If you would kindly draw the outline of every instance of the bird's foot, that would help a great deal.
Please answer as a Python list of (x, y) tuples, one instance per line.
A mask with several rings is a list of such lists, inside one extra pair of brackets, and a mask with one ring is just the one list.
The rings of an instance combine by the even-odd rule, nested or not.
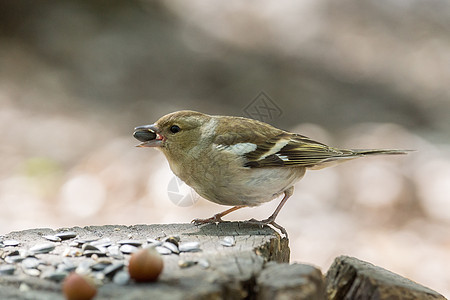
[(195, 219), (190, 222), (194, 224), (195, 225), (199, 225), (215, 223), (222, 223), (227, 221), (222, 220), (220, 214), (217, 214), (209, 218), (203, 219)]
[(281, 231), (281, 233), (285, 235), (286, 238), (288, 238), (288, 234), (285, 228), (275, 222), (275, 219), (269, 217), (269, 218), (262, 220), (251, 219), (247, 221), (246, 222), (246, 223), (259, 225), (262, 226), (267, 225), (271, 225)]

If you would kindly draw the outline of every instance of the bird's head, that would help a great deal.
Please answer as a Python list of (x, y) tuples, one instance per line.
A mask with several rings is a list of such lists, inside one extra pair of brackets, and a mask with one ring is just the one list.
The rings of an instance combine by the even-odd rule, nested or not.
[(137, 146), (142, 147), (159, 147), (164, 152), (179, 152), (186, 151), (194, 147), (199, 141), (206, 128), (207, 129), (207, 124), (212, 118), (208, 115), (193, 111), (179, 111), (162, 116), (155, 124), (140, 126), (136, 127), (133, 135), (137, 139), (142, 142)]

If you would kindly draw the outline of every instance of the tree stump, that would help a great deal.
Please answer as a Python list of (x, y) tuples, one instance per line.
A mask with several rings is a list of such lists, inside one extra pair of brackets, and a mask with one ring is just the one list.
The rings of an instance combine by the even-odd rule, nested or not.
[[(68, 273), (74, 271), (90, 276), (96, 281), (98, 289), (96, 299), (296, 299), (316, 300), (334, 299), (446, 299), (438, 293), (391, 272), (351, 257), (337, 257), (325, 279), (320, 270), (310, 265), (302, 264), (289, 264), (289, 252), (288, 241), (271, 228), (239, 222), (215, 224), (196, 226), (189, 224), (175, 224), (118, 226), (114, 225), (79, 227), (58, 230), (46, 229), (34, 229), (11, 233), (0, 237), (0, 299), (31, 299), (44, 300), (64, 299), (61, 282)], [(152, 283), (137, 283), (129, 279), (127, 266), (131, 253), (139, 248), (151, 246), (163, 253), (164, 269), (158, 280)]]
[[(114, 258), (107, 250), (105, 255), (95, 253), (87, 258), (81, 249), (75, 246), (77, 240), (109, 239), (111, 245), (103, 248), (114, 246), (120, 241), (133, 239), (146, 245), (147, 239), (164, 240), (171, 236), (179, 237), (179, 243), (199, 242), (199, 252), (184, 252), (163, 255), (164, 269), (158, 281), (150, 284), (138, 284), (131, 281), (123, 285), (116, 284), (105, 276), (100, 285), (96, 299), (164, 299), (243, 298), (252, 297), (256, 277), (268, 261), (289, 262), (289, 249), (287, 239), (282, 238), (270, 227), (263, 227), (235, 222), (198, 226), (188, 224), (147, 225), (125, 226), (92, 226), (81, 228), (77, 227), (60, 230), (36, 229), (10, 233), (0, 239), (5, 243), (0, 250), (0, 266), (15, 266), (13, 275), (0, 274), (0, 296), (10, 299), (63, 299), (61, 284), (62, 276), (48, 279), (52, 272), (57, 272), (57, 266), (67, 260), (75, 266), (91, 266), (100, 261), (122, 262), (127, 263), (130, 255), (121, 253)], [(44, 237), (67, 231), (72, 232), (77, 236), (58, 242), (47, 241)], [(53, 245), (54, 249), (47, 253), (30, 255), (32, 247), (44, 243)], [(24, 260), (28, 255), (37, 259), (41, 262), (34, 268), (24, 265)], [(102, 278), (101, 271), (87, 270), (95, 278)], [(12, 240), (19, 242), (18, 246), (5, 246)], [(72, 258), (68, 249), (79, 252)]]
[(326, 276), (327, 285), (326, 290), (327, 298), (331, 300), (350, 299), (371, 299), (375, 300), (406, 299), (421, 299), (425, 300), (430, 299), (446, 299), (442, 295), (430, 289), (401, 276), (379, 267), (352, 257), (342, 256), (335, 259)]

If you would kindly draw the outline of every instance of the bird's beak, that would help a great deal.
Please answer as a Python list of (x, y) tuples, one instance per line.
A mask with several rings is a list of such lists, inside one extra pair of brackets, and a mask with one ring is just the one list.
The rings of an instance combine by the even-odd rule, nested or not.
[(147, 125), (135, 127), (133, 135), (133, 136), (138, 140), (142, 142), (136, 146), (139, 147), (160, 147), (164, 138), (161, 134), (160, 136), (160, 131), (158, 127), (154, 124), (150, 125)]

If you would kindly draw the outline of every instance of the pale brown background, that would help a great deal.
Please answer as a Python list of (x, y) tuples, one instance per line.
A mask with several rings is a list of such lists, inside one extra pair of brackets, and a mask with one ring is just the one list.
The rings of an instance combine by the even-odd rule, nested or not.
[[(201, 199), (187, 207), (176, 206), (168, 197), (168, 184), (173, 177), (162, 154), (154, 150), (134, 148), (136, 142), (131, 136), (134, 126), (151, 123), (164, 114), (181, 109), (192, 109), (214, 114), (243, 115), (262, 90), (281, 111), (265, 120), (276, 126), (301, 133), (335, 146), (361, 148), (390, 147), (418, 150), (405, 157), (366, 158), (329, 169), (309, 172), (296, 187), (296, 191), (277, 219), (290, 232), (291, 260), (314, 264), (326, 270), (336, 255), (353, 255), (401, 274), (450, 296), (450, 29), (450, 5), (448, 1), (349, 0), (267, 1), (33, 1), (11, 0), (0, 2), (0, 234), (33, 227), (63, 227), (99, 224), (122, 224), (187, 222), (196, 217), (207, 217), (225, 208)], [(267, 217), (278, 204), (274, 202), (255, 209), (244, 209), (229, 216), (233, 220)]]

